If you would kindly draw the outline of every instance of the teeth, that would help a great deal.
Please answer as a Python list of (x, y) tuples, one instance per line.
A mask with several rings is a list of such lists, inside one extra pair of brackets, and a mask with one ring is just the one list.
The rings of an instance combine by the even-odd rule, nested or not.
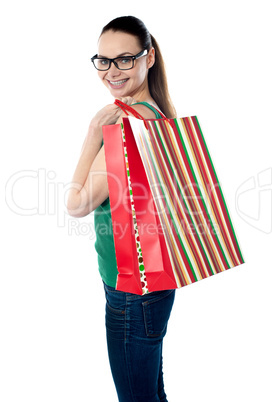
[(127, 79), (123, 80), (114, 82), (110, 81), (111, 84), (114, 85), (122, 85), (125, 81), (126, 83)]

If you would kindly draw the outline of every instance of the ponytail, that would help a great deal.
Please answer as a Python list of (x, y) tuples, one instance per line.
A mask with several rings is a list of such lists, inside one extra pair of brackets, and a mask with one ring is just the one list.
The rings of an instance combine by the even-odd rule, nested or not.
[(166, 74), (165, 66), (163, 58), (158, 44), (153, 36), (151, 34), (151, 39), (152, 45), (155, 51), (155, 63), (150, 69), (148, 73), (148, 84), (151, 95), (163, 113), (169, 118), (176, 118), (176, 111), (173, 104), (169, 93)]

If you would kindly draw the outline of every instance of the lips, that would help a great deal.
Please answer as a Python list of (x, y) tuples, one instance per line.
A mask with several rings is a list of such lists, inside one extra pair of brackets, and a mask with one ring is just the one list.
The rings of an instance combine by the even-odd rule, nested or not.
[(109, 85), (113, 88), (120, 88), (124, 86), (124, 85), (128, 80), (129, 79), (124, 79), (122, 80), (114, 81), (110, 81), (108, 80)]

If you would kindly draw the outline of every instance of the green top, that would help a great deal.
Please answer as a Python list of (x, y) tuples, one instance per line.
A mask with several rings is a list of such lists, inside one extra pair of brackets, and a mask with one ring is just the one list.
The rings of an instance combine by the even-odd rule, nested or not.
[[(107, 198), (100, 206), (95, 209), (94, 216), (94, 221), (96, 236), (95, 248), (98, 255), (98, 259), (99, 271), (103, 281), (107, 285), (115, 288), (116, 286), (118, 272), (117, 267), (113, 234), (112, 221), (111, 215), (109, 198)], [(143, 104), (148, 107), (154, 112), (157, 119), (162, 118), (162, 116), (149, 104), (145, 102), (140, 102), (136, 104)]]

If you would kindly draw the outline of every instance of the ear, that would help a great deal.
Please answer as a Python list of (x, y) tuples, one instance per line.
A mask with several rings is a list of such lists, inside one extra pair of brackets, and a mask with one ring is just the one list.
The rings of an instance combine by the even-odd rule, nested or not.
[(152, 46), (148, 52), (147, 59), (147, 66), (149, 70), (154, 64), (155, 62), (155, 50)]

